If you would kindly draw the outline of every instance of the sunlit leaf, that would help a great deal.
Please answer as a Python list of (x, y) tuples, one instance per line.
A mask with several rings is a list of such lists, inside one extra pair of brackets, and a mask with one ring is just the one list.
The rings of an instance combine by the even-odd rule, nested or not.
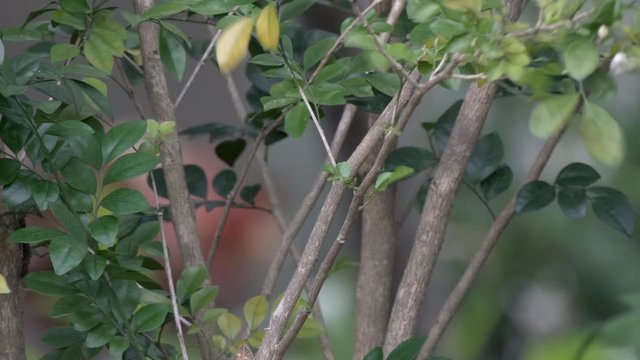
[(270, 3), (261, 10), (256, 22), (256, 35), (263, 49), (274, 52), (277, 50), (278, 43), (280, 36), (280, 25), (276, 8), (274, 4)]
[(562, 128), (574, 113), (579, 101), (579, 94), (575, 93), (573, 94), (553, 95), (540, 102), (534, 109), (529, 120), (529, 126), (532, 134), (540, 138), (547, 138)]
[(584, 108), (584, 112), (580, 129), (587, 148), (590, 154), (597, 160), (606, 165), (614, 167), (620, 165), (624, 157), (625, 142), (624, 135), (618, 124), (606, 110), (588, 101)]

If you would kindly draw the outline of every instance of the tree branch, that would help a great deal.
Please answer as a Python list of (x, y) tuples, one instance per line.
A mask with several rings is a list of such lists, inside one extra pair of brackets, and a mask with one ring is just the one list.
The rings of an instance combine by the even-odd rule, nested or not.
[[(518, 191), (516, 191), (508, 203), (494, 221), (479, 248), (473, 256), (464, 273), (445, 302), (428, 334), (427, 339), (420, 352), (418, 359), (425, 360), (431, 355), (451, 320), (457, 311), (461, 303), (471, 286), (478, 276), (482, 267), (486, 261), (499, 238), (508, 225), (515, 214), (515, 209)], [(548, 162), (556, 146), (567, 128), (568, 124), (547, 140), (538, 154), (525, 179), (518, 189), (531, 182), (537, 180)]]
[[(165, 136), (160, 147), (161, 160), (171, 206), (172, 218), (183, 262), (187, 266), (204, 266), (205, 262), (200, 245), (200, 241), (197, 231), (194, 209), (187, 188), (181, 153), (181, 148), (177, 132), (173, 131)], [(159, 25), (153, 22), (147, 21), (139, 24), (138, 28), (140, 36), (142, 56), (144, 63), (144, 72), (145, 86), (153, 114), (160, 121), (175, 121), (175, 109), (170, 99), (165, 75), (159, 52)], [(204, 359), (209, 360), (213, 358), (213, 348), (211, 341), (214, 331), (214, 327), (203, 323), (199, 335), (200, 351)], [(137, 14), (143, 13), (154, 5), (154, 0), (133, 0)], [(200, 314), (196, 314), (197, 319), (201, 318)]]
[[(383, 352), (388, 353), (403, 341), (411, 337), (415, 330), (422, 301), (443, 242), (445, 233), (456, 192), (461, 183), (465, 168), (479, 137), (496, 90), (494, 82), (479, 87), (475, 84), (471, 85), (463, 104), (439, 163), (434, 172), (416, 234), (413, 247), (398, 290), (391, 314)], [(508, 0), (507, 5), (510, 11), (509, 19), (517, 18), (527, 0)]]

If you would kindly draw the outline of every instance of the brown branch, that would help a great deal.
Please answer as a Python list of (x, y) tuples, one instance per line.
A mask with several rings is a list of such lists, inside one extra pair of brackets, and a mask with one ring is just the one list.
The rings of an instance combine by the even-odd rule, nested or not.
[[(398, 290), (391, 314), (383, 352), (388, 353), (399, 344), (413, 335), (417, 323), (420, 306), (443, 242), (445, 233), (456, 192), (461, 183), (464, 171), (483, 127), (496, 90), (494, 82), (480, 87), (472, 83), (467, 94), (439, 163), (434, 172), (416, 234), (413, 247)], [(527, 0), (508, 0), (509, 19), (517, 18)]]
[[(515, 209), (518, 191), (516, 191), (513, 195), (508, 203), (492, 224), (479, 248), (473, 256), (465, 271), (460, 279), (445, 302), (428, 334), (427, 339), (420, 352), (418, 359), (425, 360), (431, 355), (451, 320), (457, 311), (462, 301), (473, 283), (479, 274), (482, 267), (486, 261), (499, 238), (508, 225), (515, 214)], [(565, 131), (567, 126), (566, 124), (562, 129), (548, 139), (540, 150), (525, 179), (519, 188), (533, 181), (537, 180), (548, 162), (555, 148)]]
[[(281, 242), (274, 256), (266, 275), (261, 292), (262, 295), (271, 296), (274, 287), (285, 260), (287, 251), (291, 246), (304, 222), (316, 203), (324, 187), (328, 173), (321, 171), (311, 189), (297, 210), (290, 224), (286, 228)], [(352, 105), (347, 104), (344, 109), (331, 145), (331, 149), (332, 153), (338, 153), (343, 144), (356, 112), (356, 107)]]
[[(345, 185), (341, 183), (334, 183), (331, 188), (317, 218), (306, 245), (300, 262), (289, 283), (280, 303), (273, 312), (267, 332), (257, 353), (257, 360), (271, 360), (278, 351), (278, 344), (285, 327), (306, 282), (309, 278), (316, 264), (322, 246), (330, 225), (336, 213), (338, 205), (342, 198), (346, 189)], [(354, 174), (360, 168), (367, 154), (374, 150), (378, 137), (389, 132), (386, 126), (391, 125), (397, 103), (403, 96), (396, 96), (383, 112), (374, 125), (363, 139), (348, 161)], [(408, 93), (413, 95), (408, 99), (403, 115), (412, 113), (415, 109), (426, 92), (441, 81), (449, 77), (458, 62), (453, 61), (447, 69), (431, 79), (419, 89), (415, 89), (410, 83), (406, 83), (407, 86), (400, 95)], [(411, 76), (419, 77), (419, 73), (415, 70)]]
[[(171, 205), (172, 218), (180, 250), (181, 256), (185, 266), (204, 266), (205, 262), (200, 245), (200, 240), (198, 236), (194, 210), (187, 187), (181, 153), (181, 147), (177, 132), (173, 131), (165, 136), (160, 147), (161, 161)], [(144, 68), (145, 86), (153, 114), (159, 121), (175, 121), (175, 110), (170, 98), (165, 75), (159, 52), (159, 24), (149, 21), (138, 24)], [(213, 326), (202, 323), (199, 338), (200, 351), (203, 359), (209, 360), (213, 358), (213, 347), (211, 343), (214, 330)], [(154, 0), (133, 0), (137, 14), (143, 13), (154, 5)], [(200, 314), (196, 314), (197, 319), (201, 318)]]
[(27, 244), (7, 244), (6, 241), (12, 232), (19, 228), (24, 227), (24, 220), (23, 216), (9, 213), (5, 207), (0, 205), (0, 275), (4, 276), (11, 291), (9, 294), (0, 294), (0, 319), (2, 319), (2, 326), (0, 326), (0, 359), (26, 360), (23, 319), (24, 307), (24, 294), (22, 282), (23, 271), (27, 270), (25, 265), (29, 262), (28, 255), (25, 251)]

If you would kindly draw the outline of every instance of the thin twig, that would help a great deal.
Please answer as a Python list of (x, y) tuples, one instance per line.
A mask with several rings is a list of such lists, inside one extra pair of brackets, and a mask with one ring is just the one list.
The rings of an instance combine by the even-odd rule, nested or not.
[(204, 64), (207, 60), (211, 54), (218, 39), (222, 31), (221, 29), (214, 34), (205, 51), (198, 62), (195, 67), (184, 86), (182, 88), (179, 94), (174, 102), (174, 106), (177, 107), (181, 102)]
[(123, 84), (118, 83), (123, 89), (127, 94), (129, 98), (133, 103), (136, 110), (141, 119), (146, 119), (144, 112), (141, 105), (136, 96), (132, 86), (125, 72), (121, 62), (118, 59), (116, 62), (116, 66), (123, 80)]
[(319, 122), (315, 112), (311, 106), (308, 99), (303, 90), (302, 87), (298, 86), (298, 90), (307, 109), (318, 131), (319, 135), (321, 139), (326, 152), (331, 164), (335, 167), (337, 164), (333, 155), (325, 134)]
[(212, 241), (210, 250), (208, 254), (206, 263), (208, 268), (210, 268), (212, 264), (226, 223), (230, 212), (231, 206), (237, 194), (242, 186), (251, 166), (252, 162), (255, 157), (259, 147), (266, 136), (274, 129), (280, 125), (280, 121), (275, 121), (267, 127), (261, 130), (253, 145), (251, 150), (249, 153), (247, 161), (241, 173), (233, 187), (226, 197), (222, 215), (217, 225), (215, 233)]
[(326, 65), (337, 50), (342, 46), (343, 42), (347, 35), (351, 33), (351, 32), (359, 22), (363, 20), (363, 16), (375, 8), (376, 5), (380, 4), (384, 0), (375, 0), (368, 6), (362, 11), (361, 15), (357, 16), (345, 29), (339, 36), (334, 44), (325, 55), (320, 62), (312, 74), (309, 79), (309, 83), (313, 82), (322, 68)]
[(163, 213), (160, 204), (155, 178), (151, 173), (150, 175), (156, 206), (156, 213), (160, 227), (161, 242), (162, 246), (165, 266), (165, 270), (173, 312), (175, 325), (177, 330), (177, 335), (183, 359), (188, 360), (189, 356), (187, 351), (183, 333), (176, 294), (173, 282), (173, 278), (165, 232), (163, 222)]
[(523, 37), (532, 36), (537, 34), (541, 32), (548, 32), (556, 30), (562, 28), (571, 28), (579, 24), (583, 20), (590, 16), (590, 15), (596, 10), (592, 9), (575, 15), (573, 18), (556, 22), (549, 24), (547, 24), (542, 21), (538, 20), (535, 26), (528, 28), (523, 30), (515, 31), (505, 34), (505, 36), (512, 37)]
[[(471, 286), (479, 274), (482, 267), (491, 253), (494, 246), (503, 232), (506, 228), (515, 214), (515, 208), (518, 192), (515, 192), (509, 202), (501, 212), (493, 223), (479, 248), (473, 256), (464, 273), (445, 302), (429, 332), (427, 339), (420, 352), (418, 359), (423, 360), (427, 360), (434, 350), (445, 330)], [(565, 131), (567, 126), (566, 124), (560, 131), (548, 138), (537, 156), (520, 188), (531, 181), (537, 180), (548, 162), (555, 148)]]
[[(289, 225), (284, 232), (282, 241), (274, 256), (266, 275), (261, 292), (262, 295), (270, 296), (274, 287), (285, 260), (287, 251), (291, 246), (304, 222), (313, 208), (322, 192), (328, 176), (327, 172), (321, 171), (311, 189), (297, 210)], [(344, 109), (331, 145), (332, 153), (338, 154), (343, 144), (356, 112), (356, 107), (352, 105), (348, 104)]]

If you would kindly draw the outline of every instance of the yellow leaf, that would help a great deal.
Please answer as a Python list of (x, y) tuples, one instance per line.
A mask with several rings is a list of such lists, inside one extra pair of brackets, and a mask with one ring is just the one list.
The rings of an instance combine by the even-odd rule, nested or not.
[(257, 19), (256, 28), (257, 37), (264, 50), (276, 51), (277, 49), (279, 39), (280, 27), (277, 11), (274, 4), (269, 4), (262, 9)]
[(7, 294), (11, 293), (11, 290), (8, 285), (5, 278), (1, 273), (0, 275), (0, 294)]
[(236, 68), (244, 58), (248, 51), (248, 46), (253, 26), (253, 19), (249, 18), (245, 18), (235, 22), (224, 29), (216, 45), (216, 56), (221, 73), (228, 73)]

